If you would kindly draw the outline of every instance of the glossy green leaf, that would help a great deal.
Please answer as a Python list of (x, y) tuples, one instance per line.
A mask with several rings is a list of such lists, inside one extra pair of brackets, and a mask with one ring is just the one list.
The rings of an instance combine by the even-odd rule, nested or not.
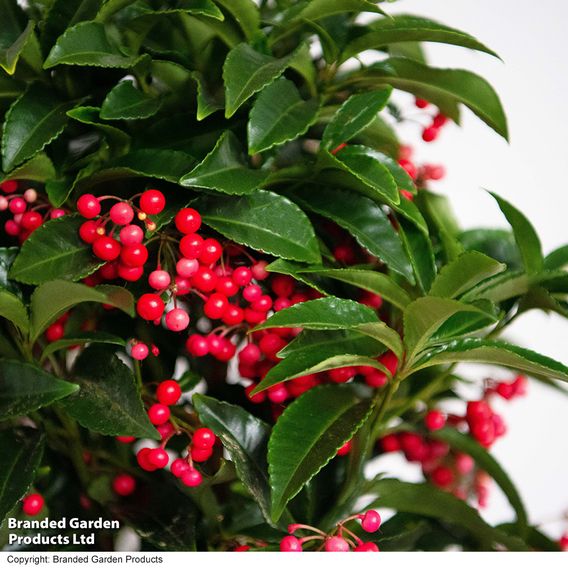
[(519, 250), (511, 231), (500, 229), (473, 229), (459, 233), (459, 239), (466, 250), (476, 250), (506, 264), (510, 270), (520, 269), (523, 265)]
[(265, 151), (275, 146), (294, 139), (304, 134), (317, 118), (319, 102), (314, 99), (306, 101), (302, 99), (298, 90), (292, 81), (280, 77), (261, 91), (252, 108), (248, 125), (248, 136), (249, 154), (254, 154)]
[(202, 423), (214, 431), (231, 457), (235, 465), (239, 477), (256, 501), (261, 509), (266, 520), (270, 521), (270, 488), (268, 480), (267, 457), (267, 446), (271, 428), (264, 422), (245, 411), (243, 408), (202, 395), (193, 395), (193, 403)]
[(10, 13), (7, 14), (5, 5), (7, 1), (4, 0), (0, 5), (2, 12), (3, 20), (0, 29), (0, 66), (4, 71), (10, 75), (14, 75), (19, 60), (26, 45), (34, 33), (35, 23), (29, 20), (23, 31), (16, 22), (12, 22)]
[(34, 292), (31, 299), (31, 321), (30, 338), (34, 342), (48, 326), (72, 307), (83, 302), (93, 302), (110, 305), (118, 308), (130, 315), (134, 316), (134, 299), (131, 293), (122, 287), (117, 286), (105, 285), (94, 288), (82, 284), (61, 280), (51, 280), (39, 286)]
[(528, 219), (517, 209), (504, 199), (495, 194), (490, 192), (497, 202), (500, 208), (513, 230), (514, 237), (520, 252), (525, 270), (529, 274), (538, 274), (543, 268), (543, 255), (540, 240), (534, 228)]
[(154, 17), (161, 17), (179, 14), (191, 14), (208, 17), (217, 20), (224, 20), (224, 15), (212, 0), (178, 0), (175, 7), (169, 7), (165, 6), (158, 9), (153, 9), (150, 5), (140, 4), (136, 6), (138, 15), (135, 21), (142, 19)]
[(92, 343), (114, 345), (124, 347), (126, 347), (126, 341), (120, 337), (106, 332), (98, 331), (94, 332), (85, 332), (73, 333), (63, 339), (49, 343), (45, 347), (42, 354), (42, 361), (54, 352), (76, 346), (80, 346)]
[(390, 97), (392, 89), (388, 88), (353, 95), (340, 107), (326, 127), (322, 139), (322, 147), (330, 151), (342, 143), (346, 143), (371, 124), (375, 119), (379, 111), (385, 107)]
[(25, 242), (11, 269), (10, 275), (13, 279), (28, 284), (39, 284), (55, 279), (78, 280), (94, 272), (102, 263), (92, 255), (91, 248), (79, 239), (78, 230), (84, 219), (74, 215), (69, 215), (47, 222), (36, 230)]
[(324, 296), (330, 295), (327, 292), (316, 273), (313, 278), (309, 273), (303, 271), (308, 271), (304, 264), (297, 263), (280, 259), (278, 259), (266, 266), (267, 271), (291, 276), (296, 280), (303, 283), (319, 292)]
[(225, 117), (229, 118), (253, 95), (281, 75), (290, 64), (296, 53), (278, 59), (259, 52), (247, 44), (242, 43), (231, 50), (225, 62), (223, 70), (223, 77), (225, 86), (226, 100)]
[(348, 366), (370, 366), (385, 372), (384, 366), (377, 361), (376, 357), (386, 351), (382, 342), (353, 330), (317, 331), (309, 330), (303, 332), (299, 337), (285, 348), (278, 356), (286, 357), (273, 367), (269, 371), (251, 393), (255, 394), (264, 391), (275, 385), (303, 376)]
[(126, 54), (124, 50), (110, 38), (103, 24), (95, 21), (80, 22), (69, 29), (59, 38), (49, 54), (44, 64), (44, 69), (49, 69), (59, 65), (91, 66), (109, 68), (129, 68), (135, 65), (139, 58)]
[(319, 250), (313, 229), (307, 217), (300, 208), (284, 197), (268, 191), (258, 190), (251, 195), (235, 197), (203, 196), (196, 201), (195, 206), (200, 212), (205, 223), (228, 238), (257, 250), (288, 259), (316, 263), (320, 261)]
[(565, 268), (568, 264), (568, 245), (564, 245), (556, 249), (547, 255), (544, 260), (544, 269), (549, 270), (555, 270)]
[(497, 57), (496, 53), (465, 32), (446, 26), (432, 20), (409, 15), (395, 15), (390, 18), (379, 19), (363, 29), (361, 33), (346, 46), (342, 53), (342, 62), (355, 56), (360, 52), (371, 49), (381, 49), (394, 43), (409, 42), (435, 42), (460, 46), (484, 52)]
[(400, 218), (398, 232), (407, 255), (410, 260), (417, 283), (423, 292), (429, 290), (436, 275), (436, 268), (432, 244), (429, 235), (424, 233), (415, 223), (404, 221)]
[(20, 298), (15, 294), (3, 288), (0, 288), (0, 317), (5, 318), (10, 321), (24, 332), (28, 331), (29, 325), (29, 319), (27, 309)]
[(6, 114), (2, 134), (2, 158), (4, 171), (9, 171), (35, 155), (62, 133), (68, 121), (66, 113), (74, 104), (61, 99), (56, 93), (49, 88), (39, 83), (31, 85), (23, 95), (14, 102)]
[(448, 264), (442, 268), (436, 277), (429, 292), (429, 295), (441, 297), (454, 298), (459, 296), (485, 280), (505, 270), (507, 266), (481, 253), (473, 251), (466, 251), (454, 261)]
[(378, 494), (378, 499), (366, 507), (383, 507), (397, 511), (417, 514), (464, 527), (479, 542), (482, 550), (497, 550), (500, 544), (510, 550), (526, 550), (524, 543), (518, 539), (511, 537), (486, 523), (476, 510), (447, 491), (443, 491), (427, 483), (414, 484), (394, 479), (383, 479), (372, 482), (372, 490)]
[(382, 321), (373, 323), (362, 324), (354, 328), (357, 332), (372, 338), (382, 343), (391, 351), (396, 355), (398, 359), (402, 359), (403, 353), (403, 344), (399, 334)]
[(215, 112), (224, 108), (225, 104), (225, 96), (223, 90), (212, 90), (206, 82), (202, 74), (194, 70), (191, 75), (197, 86), (197, 120), (200, 121), (206, 118)]
[(325, 385), (310, 390), (287, 407), (274, 426), (269, 443), (268, 456), (270, 479), (272, 490), (272, 516), (275, 521), (280, 517), (286, 505), (336, 454), (338, 449), (352, 437), (362, 425), (371, 412), (372, 400), (359, 401), (350, 385)]
[(329, 155), (324, 158), (326, 167), (328, 163), (333, 167), (342, 169), (356, 178), (370, 189), (375, 195), (388, 203), (392, 203), (396, 204), (400, 202), (400, 197), (397, 185), (390, 171), (377, 155), (375, 151), (364, 146), (350, 145), (341, 150), (334, 156)]
[(325, 191), (318, 191), (313, 187), (292, 194), (292, 198), (306, 208), (330, 219), (348, 231), (365, 249), (385, 263), (391, 270), (401, 275), (412, 284), (414, 281), (412, 267), (405, 253), (399, 237), (388, 218), (380, 206), (364, 196), (336, 189), (329, 188)]
[(434, 433), (434, 437), (447, 442), (452, 448), (469, 455), (475, 460), (478, 466), (492, 477), (506, 495), (517, 516), (518, 527), (521, 532), (527, 529), (527, 513), (521, 498), (516, 488), (507, 474), (493, 456), (471, 437), (463, 434), (457, 430), (452, 428), (446, 428), (442, 430)]
[(180, 183), (187, 187), (198, 187), (217, 191), (231, 195), (243, 195), (252, 193), (256, 189), (261, 187), (269, 175), (268, 171), (251, 169), (244, 158), (242, 149), (238, 139), (231, 131), (226, 131), (219, 139), (213, 150), (193, 170), (182, 177)]
[(161, 105), (160, 99), (151, 96), (139, 90), (129, 81), (122, 81), (109, 92), (102, 104), (100, 113), (100, 117), (105, 120), (125, 120), (144, 119), (152, 116), (157, 113)]
[(235, 19), (239, 24), (248, 40), (253, 40), (258, 33), (260, 25), (260, 14), (258, 8), (253, 0), (217, 0), (215, 1), (228, 11)]
[(0, 421), (23, 415), (49, 405), (58, 400), (65, 398), (79, 390), (79, 386), (63, 381), (35, 366), (27, 363), (2, 359), (0, 363)]
[(414, 371), (434, 365), (456, 362), (470, 362), (509, 367), (534, 376), (560, 380), (568, 382), (568, 367), (550, 358), (530, 350), (501, 341), (497, 341), (474, 338), (456, 340), (428, 351), (416, 364)]
[(507, 121), (500, 100), (492, 87), (481, 77), (473, 73), (464, 70), (432, 68), (409, 59), (397, 58), (391, 58), (375, 69), (370, 73), (373, 77), (396, 88), (411, 92), (436, 104), (438, 96), (446, 97), (455, 102), (464, 104), (499, 134), (507, 140), (508, 136)]
[(2, 466), (0, 470), (0, 524), (2, 524), (6, 516), (25, 495), (32, 484), (43, 455), (45, 440), (44, 434), (34, 429), (28, 428), (15, 430), (4, 430), (0, 432), (0, 462)]
[(378, 321), (378, 317), (374, 311), (366, 306), (355, 301), (331, 297), (326, 297), (300, 303), (275, 313), (264, 322), (255, 328), (256, 330), (276, 328), (298, 327), (315, 330), (336, 330), (353, 328), (366, 323), (374, 323)]
[(366, 12), (384, 14), (384, 11), (374, 2), (367, 0), (311, 0), (307, 2), (303, 2), (304, 7), (299, 10), (294, 19), (314, 20), (314, 21), (331, 16), (348, 12)]
[(379, 295), (386, 301), (401, 309), (410, 303), (411, 299), (407, 292), (390, 277), (383, 273), (371, 270), (366, 270), (351, 268), (337, 269), (315, 268), (300, 270), (300, 275), (305, 274), (311, 274), (331, 278), (357, 287)]
[(160, 439), (160, 436), (149, 420), (143, 405), (139, 388), (132, 372), (114, 353), (113, 349), (103, 345), (92, 345), (80, 354), (76, 361), (72, 375), (74, 380), (80, 387), (79, 393), (64, 402), (66, 411), (85, 428), (110, 436), (134, 436), (140, 438)]
[(56, 172), (52, 162), (48, 156), (44, 153), (40, 152), (30, 159), (4, 176), (0, 176), (0, 180), (20, 180), (35, 181), (43, 183), (55, 177), (56, 176)]

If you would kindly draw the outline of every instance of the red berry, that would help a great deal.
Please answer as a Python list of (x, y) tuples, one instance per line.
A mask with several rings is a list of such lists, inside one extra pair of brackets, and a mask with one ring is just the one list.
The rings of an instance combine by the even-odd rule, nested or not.
[(163, 300), (156, 294), (147, 293), (143, 295), (138, 299), (136, 307), (138, 315), (142, 318), (149, 321), (153, 321), (161, 317), (164, 311), (165, 307)]
[(292, 303), (289, 298), (279, 297), (274, 302), (273, 307), (274, 311), (280, 311), (289, 307), (293, 304)]
[(407, 159), (401, 158), (398, 163), (407, 173), (411, 178), (411, 179), (415, 180), (416, 179), (418, 174), (418, 170), (414, 163), (411, 160)]
[(102, 260), (108, 261), (112, 261), (118, 258), (121, 251), (121, 247), (120, 243), (110, 236), (103, 236), (94, 241), (93, 246), (93, 253)]
[(188, 234), (197, 232), (201, 226), (201, 216), (197, 211), (191, 208), (182, 208), (176, 215), (174, 220), (177, 230), (184, 234)]
[(21, 227), (30, 232), (32, 232), (38, 228), (42, 225), (43, 221), (41, 214), (35, 211), (28, 211), (23, 214), (20, 223)]
[(245, 320), (249, 323), (254, 325), (259, 324), (266, 320), (266, 312), (260, 312), (246, 307), (245, 312)]
[(148, 278), (148, 282), (151, 287), (156, 290), (165, 290), (169, 286), (171, 282), (171, 278), (169, 273), (163, 270), (155, 270), (150, 273)]
[(137, 461), (139, 465), (143, 470), (148, 471), (154, 471), (157, 469), (155, 465), (149, 461), (149, 456), (152, 448), (141, 448), (136, 455)]
[(166, 314), (165, 321), (166, 327), (171, 331), (177, 332), (181, 331), (185, 329), (189, 326), (190, 318), (188, 313), (184, 310), (180, 308), (176, 308), (171, 310)]
[(466, 454), (458, 453), (455, 458), (455, 465), (458, 472), (462, 475), (467, 475), (473, 470), (475, 463), (472, 457)]
[(45, 337), (48, 342), (54, 342), (59, 340), (63, 338), (64, 334), (64, 328), (63, 324), (59, 322), (55, 322), (48, 327), (45, 332)]
[(24, 213), (26, 211), (27, 207), (25, 200), (19, 197), (14, 197), (9, 203), (9, 210), (12, 214), (16, 215)]
[(348, 542), (343, 538), (339, 536), (332, 536), (334, 537), (327, 538), (325, 542), (325, 551), (330, 552), (348, 552), (350, 549)]
[(371, 542), (362, 542), (354, 548), (354, 552), (379, 552), (379, 548), (378, 547), (375, 543)]
[(134, 212), (132, 208), (128, 203), (124, 202), (118, 202), (111, 207), (109, 214), (110, 218), (115, 224), (120, 225), (127, 225), (133, 220), (134, 216)]
[(221, 245), (216, 239), (210, 238), (203, 242), (202, 250), (199, 256), (199, 261), (203, 264), (209, 265), (214, 263), (221, 258), (223, 250)]
[(281, 552), (302, 552), (302, 544), (300, 540), (294, 536), (290, 535), (282, 538), (280, 542), (280, 548), (279, 546)]
[(143, 267), (131, 267), (121, 264), (118, 267), (118, 276), (123, 279), (129, 282), (134, 282), (140, 279), (143, 275), (144, 271)]
[(429, 106), (429, 102), (427, 100), (420, 98), (416, 98), (415, 101), (415, 106), (418, 108), (423, 109), (428, 107)]
[(182, 392), (181, 388), (178, 382), (170, 379), (162, 382), (158, 385), (156, 393), (157, 398), (160, 403), (168, 406), (176, 404), (179, 400), (181, 396)]
[(94, 195), (90, 194), (84, 194), (78, 199), (77, 204), (77, 209), (80, 215), (87, 219), (91, 219), (99, 215), (101, 211), (101, 206), (99, 200)]
[(207, 317), (211, 319), (219, 319), (222, 317), (229, 305), (227, 297), (219, 293), (213, 293), (206, 302), (204, 306), (204, 312)]
[(189, 278), (193, 276), (198, 272), (199, 268), (199, 264), (197, 260), (193, 259), (182, 258), (177, 261), (176, 266), (176, 270), (177, 274), (185, 278)]
[(198, 463), (202, 463), (207, 461), (212, 456), (213, 452), (213, 448), (201, 448), (191, 447), (190, 453), (192, 460)]
[(233, 271), (232, 275), (232, 279), (237, 285), (242, 287), (247, 286), (251, 282), (252, 278), (252, 271), (248, 268), (244, 266), (240, 266)]
[(448, 117), (441, 113), (438, 113), (438, 114), (434, 116), (432, 125), (438, 128), (439, 128), (443, 126), (447, 123), (448, 119)]
[(379, 294), (375, 294), (371, 292), (364, 292), (360, 298), (359, 302), (373, 309), (380, 309), (383, 303), (383, 299)]
[(250, 550), (250, 546), (246, 545), (242, 545), (235, 547), (233, 550), (233, 552), (245, 552)]
[(258, 299), (251, 303), (251, 308), (256, 311), (262, 312), (266, 312), (270, 310), (273, 302), (271, 297), (268, 295), (261, 295)]
[(115, 438), (118, 442), (126, 444), (134, 442), (137, 439), (133, 436), (116, 436)]
[(59, 208), (55, 208), (50, 211), (50, 218), (52, 219), (56, 219), (62, 217), (66, 214), (66, 210)]
[(229, 304), (223, 315), (222, 320), (225, 324), (230, 326), (240, 324), (244, 319), (244, 310), (237, 306)]
[(139, 226), (135, 225), (127, 225), (122, 227), (119, 233), (120, 240), (121, 244), (126, 246), (135, 245), (141, 244), (143, 240), (144, 236), (144, 232)]
[(491, 416), (490, 418), (477, 420), (470, 424), (470, 431), (472, 436), (483, 446), (487, 448), (491, 446), (495, 440), (496, 437), (495, 426)]
[(513, 398), (515, 394), (515, 388), (513, 383), (500, 382), (497, 385), (495, 390), (500, 396), (506, 400), (509, 400)]
[(259, 299), (262, 295), (262, 290), (259, 285), (252, 284), (254, 285), (248, 285), (243, 291), (243, 296), (245, 300), (249, 302), (253, 302)]
[(433, 126), (429, 127), (425, 128), (422, 133), (422, 139), (426, 142), (430, 142), (435, 141), (439, 134), (439, 129)]
[(355, 367), (343, 367), (341, 368), (332, 369), (328, 371), (328, 376), (331, 381), (337, 383), (344, 383), (348, 381), (354, 377), (356, 373)]
[(431, 479), (434, 484), (441, 488), (446, 488), (450, 486), (454, 481), (454, 475), (451, 469), (447, 467), (443, 466), (438, 466), (431, 474)]
[(160, 425), (165, 423), (169, 420), (170, 416), (170, 409), (166, 406), (162, 404), (158, 403), (152, 405), (148, 410), (148, 416), (150, 420), (153, 425)]
[(381, 364), (385, 366), (388, 371), (394, 376), (396, 373), (398, 366), (398, 359), (393, 352), (390, 351), (380, 356), (378, 360)]
[(196, 357), (203, 357), (209, 353), (209, 344), (208, 340), (204, 337), (198, 334), (194, 334), (189, 336), (186, 342), (186, 348), (190, 354)]
[(160, 213), (164, 209), (166, 202), (165, 197), (163, 193), (157, 190), (153, 189), (149, 189), (142, 193), (139, 202), (139, 206), (142, 211), (148, 215), (155, 215)]
[(568, 533), (566, 533), (560, 538), (559, 543), (559, 545), (562, 551), (568, 552)]
[(352, 448), (352, 442), (353, 441), (349, 440), (337, 451), (337, 455), (339, 456), (343, 456), (348, 455)]
[(264, 392), (258, 393), (254, 395), (249, 394), (253, 391), (256, 386), (257, 385), (253, 384), (245, 388), (245, 393), (248, 399), (254, 404), (259, 404), (265, 401), (266, 396)]
[(384, 452), (388, 452), (387, 453), (400, 451), (401, 447), (398, 437), (394, 434), (386, 434), (380, 441), (381, 446)]
[(169, 422), (165, 423), (157, 426), (156, 428), (160, 435), (162, 440), (164, 440), (172, 436), (175, 431), (175, 430), (174, 426)]
[(22, 501), (22, 510), (26, 515), (30, 516), (34, 516), (40, 513), (43, 508), (45, 502), (43, 496), (37, 493), (33, 493), (25, 497)]
[(134, 245), (129, 245), (122, 247), (120, 255), (120, 259), (123, 264), (129, 267), (142, 267), (146, 262), (148, 258), (148, 251), (146, 247), (142, 244), (136, 244)]
[(370, 533), (376, 532), (380, 528), (381, 524), (381, 518), (379, 514), (376, 510), (368, 510), (363, 516), (361, 523), (363, 530)]
[(357, 261), (354, 249), (351, 245), (346, 244), (337, 246), (333, 251), (333, 255), (335, 259), (339, 262), (346, 264), (353, 264)]
[(11, 219), (7, 220), (4, 226), (5, 232), (10, 236), (17, 236), (20, 232), (20, 227), (18, 223)]
[(515, 379), (513, 383), (514, 388), (516, 396), (522, 396), (526, 394), (527, 388), (527, 380), (526, 376), (522, 375), (518, 375)]
[(269, 272), (265, 269), (268, 264), (266, 261), (259, 261), (252, 266), (251, 269), (253, 277), (257, 280), (263, 280), (269, 276)]
[(287, 400), (289, 395), (287, 388), (284, 384), (280, 383), (271, 387), (267, 390), (267, 395), (270, 401), (276, 404), (281, 404)]
[(183, 484), (189, 487), (196, 487), (200, 485), (202, 481), (202, 476), (200, 472), (196, 469), (191, 467), (181, 475), (181, 480)]
[(292, 295), (295, 290), (295, 283), (294, 279), (289, 276), (285, 275), (277, 275), (272, 279), (271, 287), (273, 291), (277, 296), (282, 297), (288, 297)]
[(179, 249), (181, 253), (185, 258), (192, 259), (198, 259), (200, 255), (203, 248), (203, 244), (204, 240), (200, 235), (196, 234), (189, 234), (184, 236), (181, 240), (179, 245)]
[(239, 360), (244, 364), (249, 365), (253, 365), (259, 361), (261, 356), (261, 351), (259, 347), (254, 343), (250, 343), (243, 348), (239, 353)]
[(200, 266), (196, 273), (192, 276), (192, 283), (194, 287), (203, 292), (210, 292), (214, 290), (216, 286), (218, 276), (209, 268), (204, 266)]
[(131, 351), (131, 355), (133, 359), (138, 360), (143, 360), (147, 358), (149, 354), (149, 349), (147, 345), (143, 343), (139, 342), (132, 346)]
[(180, 477), (191, 468), (185, 459), (177, 458), (172, 462), (170, 470), (172, 474), (176, 477)]
[(0, 184), (0, 188), (4, 193), (9, 194), (13, 193), (17, 191), (19, 186), (18, 181), (14, 180), (8, 180), (1, 183)]
[(158, 469), (162, 469), (168, 464), (169, 460), (169, 455), (164, 449), (160, 448), (151, 449), (148, 455), (148, 461), (154, 465)]
[(431, 431), (435, 431), (441, 429), (445, 426), (446, 421), (446, 417), (441, 411), (437, 410), (430, 410), (426, 415), (424, 419), (425, 425), (427, 429)]
[(261, 352), (268, 356), (272, 356), (282, 349), (286, 345), (286, 341), (281, 338), (281, 337), (274, 333), (268, 333), (263, 336), (259, 343), (259, 347)]
[(428, 457), (428, 447), (420, 435), (412, 432), (404, 432), (399, 435), (399, 441), (407, 459), (412, 462), (420, 462)]
[(468, 402), (467, 406), (466, 415), (468, 422), (474, 422), (478, 420), (486, 420), (490, 418), (492, 414), (492, 411), (487, 402), (483, 400), (478, 401), (472, 401)]
[(136, 482), (135, 478), (128, 474), (119, 474), (113, 479), (112, 484), (113, 491), (117, 494), (121, 496), (129, 496), (135, 491), (136, 487)]
[(238, 293), (240, 287), (228, 276), (219, 276), (216, 286), (216, 291), (223, 295), (227, 297), (231, 297)]
[(386, 374), (380, 370), (374, 369), (372, 372), (365, 374), (365, 381), (368, 386), (375, 388), (381, 388), (388, 383), (388, 378)]

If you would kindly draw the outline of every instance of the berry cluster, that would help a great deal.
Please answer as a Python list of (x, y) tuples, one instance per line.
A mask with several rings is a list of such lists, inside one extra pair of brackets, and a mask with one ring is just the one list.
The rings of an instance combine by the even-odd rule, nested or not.
[[(422, 140), (428, 143), (437, 139), (443, 126), (448, 122), (448, 118), (441, 112), (437, 111), (434, 115), (429, 115), (431, 122), (422, 130)], [(431, 105), (427, 100), (420, 98), (415, 98), (415, 106), (422, 110), (428, 109)]]
[[(378, 531), (381, 525), (381, 518), (378, 512), (374, 510), (369, 510), (365, 513), (351, 516), (338, 523), (332, 532), (326, 533), (310, 525), (298, 524), (291, 524), (288, 528), (289, 535), (284, 537), (280, 542), (280, 552), (302, 552), (304, 543), (319, 544), (318, 551), (335, 552), (347, 552), (351, 550), (358, 552), (378, 552), (380, 548), (373, 542), (365, 542), (346, 526), (349, 521), (360, 520), (362, 530), (370, 534)], [(312, 533), (308, 536), (294, 536), (299, 531)]]

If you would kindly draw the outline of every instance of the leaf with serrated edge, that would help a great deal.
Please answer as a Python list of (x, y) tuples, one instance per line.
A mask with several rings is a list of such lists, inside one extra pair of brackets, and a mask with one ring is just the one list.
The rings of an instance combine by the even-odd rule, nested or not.
[(111, 90), (107, 95), (101, 106), (100, 117), (105, 120), (123, 120), (144, 119), (152, 116), (157, 113), (161, 105), (160, 99), (151, 96), (139, 90), (133, 85), (131, 81), (122, 81)]

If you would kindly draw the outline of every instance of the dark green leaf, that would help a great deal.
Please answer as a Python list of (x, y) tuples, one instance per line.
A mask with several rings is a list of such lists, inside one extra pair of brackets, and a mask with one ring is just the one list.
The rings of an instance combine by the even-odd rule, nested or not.
[(368, 12), (384, 14), (384, 11), (373, 2), (368, 0), (310, 0), (312, 1), (302, 3), (305, 7), (299, 10), (294, 19), (317, 20), (346, 12)]
[(65, 407), (68, 413), (87, 429), (107, 435), (116, 436), (134, 436), (140, 438), (161, 439), (149, 420), (143, 406), (139, 389), (134, 376), (128, 367), (118, 359), (113, 350), (103, 345), (93, 345), (81, 353), (74, 366), (73, 378), (80, 387), (79, 393), (65, 401)]
[(412, 267), (405, 253), (398, 235), (388, 218), (379, 205), (364, 196), (340, 190), (328, 188), (324, 191), (319, 191), (314, 186), (301, 192), (292, 193), (292, 198), (297, 201), (304, 207), (332, 220), (352, 234), (359, 243), (363, 247), (382, 261), (393, 271), (405, 277), (410, 283), (414, 282)]
[(374, 22), (365, 29), (363, 33), (350, 42), (343, 51), (342, 62), (365, 50), (374, 49), (379, 49), (394, 43), (407, 42), (436, 42), (460, 46), (484, 52), (497, 57), (497, 54), (468, 34), (459, 30), (449, 27), (428, 19), (407, 15), (396, 15), (389, 18), (385, 18)]
[(372, 400), (359, 401), (350, 385), (325, 385), (310, 390), (288, 406), (277, 422), (270, 437), (268, 455), (270, 479), (272, 490), (272, 516), (275, 520), (279, 519), (286, 505), (336, 454), (338, 449), (352, 437), (362, 425), (371, 412)]
[(253, 0), (215, 0), (232, 15), (239, 24), (248, 40), (253, 40), (259, 31), (260, 21), (260, 14), (258, 9)]
[(79, 238), (78, 230), (84, 219), (74, 215), (69, 215), (47, 222), (35, 231), (25, 242), (11, 269), (10, 277), (27, 284), (39, 284), (55, 279), (78, 280), (94, 272), (102, 264), (92, 254), (90, 248)]
[(48, 326), (72, 307), (83, 302), (93, 302), (115, 306), (132, 316), (134, 315), (134, 300), (130, 292), (122, 287), (106, 285), (95, 288), (84, 285), (63, 280), (53, 280), (44, 283), (35, 290), (31, 299), (31, 323), (30, 338), (34, 342)]
[(252, 108), (248, 125), (248, 136), (249, 154), (254, 154), (265, 151), (275, 146), (294, 139), (304, 134), (317, 118), (319, 102), (314, 99), (306, 101), (302, 99), (298, 90), (292, 81), (280, 77), (260, 92)]
[(369, 92), (352, 95), (339, 109), (335, 114), (329, 124), (327, 125), (322, 138), (322, 147), (328, 150), (331, 150), (340, 144), (346, 143), (371, 124), (375, 119), (379, 111), (384, 108), (390, 97), (392, 90), (388, 88)]
[(212, 91), (206, 83), (202, 74), (196, 71), (194, 71), (191, 75), (197, 85), (197, 120), (201, 121), (217, 111), (224, 108), (225, 104), (224, 91)]
[(555, 270), (565, 268), (568, 264), (568, 245), (565, 245), (555, 250), (548, 254), (544, 260), (544, 269), (549, 270)]
[(20, 298), (13, 293), (3, 288), (0, 288), (0, 317), (6, 318), (19, 328), (24, 332), (28, 331), (29, 321), (27, 309)]
[(35, 181), (43, 183), (50, 179), (54, 178), (56, 174), (53, 164), (49, 158), (45, 153), (38, 153), (32, 158), (4, 176), (0, 176), (0, 180), (22, 180)]
[(179, 183), (188, 187), (199, 187), (213, 190), (233, 195), (243, 195), (251, 193), (262, 185), (269, 175), (268, 171), (251, 169), (244, 159), (242, 149), (237, 137), (230, 131), (226, 131), (219, 139), (213, 150), (193, 170), (182, 177)]
[(509, 270), (521, 269), (522, 265), (520, 254), (513, 235), (511, 231), (499, 229), (472, 229), (459, 234), (459, 239), (466, 250), (476, 250), (508, 265)]
[(67, 124), (68, 118), (66, 113), (74, 104), (61, 99), (55, 92), (41, 84), (36, 83), (31, 85), (25, 93), (13, 103), (6, 115), (3, 127), (2, 140), (2, 155), (4, 171), (9, 171), (23, 162), (31, 158), (61, 134)]
[(444, 266), (436, 277), (429, 292), (429, 295), (450, 298), (454, 298), (459, 296), (485, 280), (505, 270), (507, 266), (481, 253), (473, 251), (466, 251), (454, 261)]
[(203, 395), (193, 395), (193, 403), (202, 423), (211, 429), (220, 439), (235, 465), (238, 476), (253, 496), (261, 509), (266, 520), (270, 522), (270, 492), (266, 459), (268, 439), (270, 435), (270, 428), (267, 424), (250, 414), (240, 407), (216, 400)]
[(199, 198), (195, 205), (200, 212), (205, 223), (228, 238), (257, 250), (288, 259), (316, 263), (320, 261), (319, 250), (313, 228), (302, 210), (283, 196), (263, 190), (258, 190), (251, 195), (237, 197), (218, 197), (210, 196)]
[(14, 507), (19, 500), (24, 497), (29, 488), (33, 483), (36, 471), (41, 462), (44, 448), (44, 435), (38, 431), (30, 428), (15, 430), (5, 430), (0, 432), (0, 462), (2, 466), (0, 470), (0, 524), (2, 524), (6, 516)]
[(70, 395), (78, 390), (79, 386), (61, 380), (33, 365), (16, 361), (0, 360), (0, 420), (4, 420), (29, 413)]
[(74, 333), (60, 340), (49, 343), (42, 352), (42, 360), (46, 358), (54, 352), (76, 346), (88, 344), (92, 343), (107, 344), (125, 347), (126, 343), (124, 339), (112, 334), (100, 331), (94, 332), (84, 332)]
[(534, 228), (527, 218), (517, 209), (508, 202), (495, 194), (490, 192), (497, 202), (501, 210), (507, 219), (513, 230), (514, 237), (520, 252), (526, 272), (529, 274), (538, 274), (543, 268), (543, 256), (541, 244), (537, 234)]
[(161, 105), (160, 99), (151, 96), (141, 91), (134, 86), (131, 81), (125, 80), (116, 85), (108, 94), (102, 104), (100, 113), (100, 117), (105, 120), (128, 120), (149, 118), (158, 112)]
[[(410, 260), (419, 287), (425, 292), (429, 290), (436, 275), (436, 268), (431, 240), (415, 223), (410, 223), (399, 219), (399, 225), (398, 232), (407, 255)], [(404, 198), (401, 203), (406, 201)]]
[(253, 95), (282, 74), (291, 63), (296, 54), (295, 52), (289, 55), (279, 59), (260, 53), (247, 44), (242, 43), (230, 51), (223, 68), (223, 77), (225, 85), (226, 101), (225, 117), (229, 118)]
[[(6, 12), (5, 4), (8, 3), (4, 0), (0, 4), (0, 8), (3, 17), (2, 26), (0, 29), (0, 66), (4, 71), (10, 75), (14, 75), (20, 57), (28, 42), (33, 35), (35, 26), (34, 22), (29, 20), (23, 31), (16, 22), (12, 22), (11, 14)], [(12, 24), (17, 24), (13, 27), (12, 28)]]

